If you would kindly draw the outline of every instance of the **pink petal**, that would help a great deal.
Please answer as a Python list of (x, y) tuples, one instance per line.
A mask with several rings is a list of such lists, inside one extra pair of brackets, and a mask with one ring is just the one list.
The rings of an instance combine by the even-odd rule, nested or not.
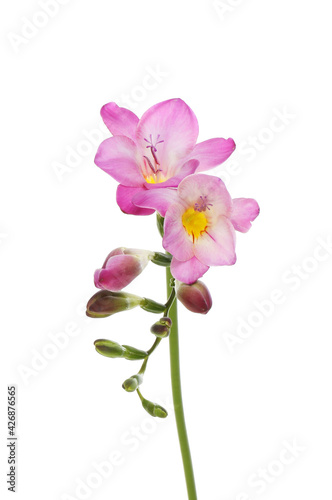
[(141, 190), (133, 197), (132, 202), (136, 205), (140, 207), (148, 208), (153, 209), (158, 211), (163, 218), (169, 205), (176, 202), (178, 198), (177, 195), (176, 190), (171, 188), (164, 189), (146, 190)]
[(176, 203), (171, 205), (170, 205), (165, 216), (164, 227), (163, 247), (179, 260), (184, 261), (190, 259), (194, 256), (193, 243), (192, 238), (185, 229), (182, 223), (182, 216), (186, 209), (185, 205), (182, 203)]
[(182, 180), (189, 175), (194, 174), (197, 170), (199, 166), (199, 161), (195, 160), (190, 160), (185, 163), (181, 166), (173, 169), (173, 174), (170, 170), (170, 175), (173, 175), (173, 176), (163, 183), (151, 185), (153, 187), (157, 187), (162, 184), (165, 187), (174, 186), (172, 187), (177, 187)]
[(235, 143), (232, 138), (227, 139), (219, 138), (215, 138), (200, 143), (196, 145), (190, 156), (191, 159), (197, 159), (199, 162), (199, 166), (196, 172), (201, 172), (215, 167), (219, 165), (225, 161), (232, 154), (235, 149)]
[(122, 136), (114, 136), (103, 141), (99, 147), (95, 159), (95, 164), (119, 182), (127, 186), (136, 186), (143, 185), (144, 180), (136, 160), (137, 151), (135, 143), (129, 138)]
[[(180, 99), (172, 99), (157, 104), (153, 106), (143, 114), (136, 131), (136, 142), (142, 155), (151, 156), (151, 152), (148, 146), (151, 139), (157, 150), (156, 155), (163, 171), (165, 175), (169, 176), (167, 172), (168, 168), (174, 167), (182, 159), (188, 156), (191, 152), (196, 144), (198, 133), (198, 124), (196, 116), (186, 103)], [(162, 143), (156, 144), (158, 139)]]
[(231, 217), (231, 221), (235, 229), (239, 231), (244, 233), (248, 231), (251, 227), (251, 222), (255, 220), (258, 215), (260, 211), (259, 205), (254, 199), (246, 198), (238, 198), (233, 200), (233, 209)]
[(136, 129), (139, 119), (135, 114), (128, 109), (117, 106), (117, 103), (111, 102), (102, 107), (101, 111), (101, 115), (104, 122), (107, 127), (113, 135), (123, 135), (135, 140)]
[(200, 197), (206, 197), (205, 199), (206, 203), (211, 204), (206, 212), (208, 216), (214, 213), (220, 214), (228, 216), (232, 213), (232, 200), (230, 194), (229, 194), (223, 181), (217, 177), (204, 174), (195, 174), (189, 176), (182, 180), (178, 187), (178, 191), (179, 197), (183, 200), (190, 206), (194, 207), (196, 203), (200, 201)]
[(106, 258), (103, 264), (102, 269), (106, 268), (108, 262), (110, 258), (116, 255), (124, 255), (124, 253), (125, 247), (118, 247), (110, 252)]
[(143, 208), (137, 206), (132, 203), (132, 198), (139, 192), (143, 191), (143, 187), (130, 187), (124, 186), (120, 184), (117, 189), (116, 198), (118, 204), (120, 208), (123, 212), (127, 214), (138, 215), (149, 215), (155, 212), (154, 210)]
[(198, 160), (190, 160), (181, 167), (175, 170), (175, 175), (172, 177), (163, 182), (155, 183), (151, 183), (145, 182), (144, 185), (149, 190), (164, 188), (169, 187), (177, 187), (182, 180), (189, 175), (194, 174), (199, 164)]
[(221, 215), (213, 222), (213, 225), (207, 228), (203, 234), (195, 241), (194, 248), (194, 255), (203, 263), (210, 266), (217, 265), (232, 265), (236, 262), (235, 245), (235, 232), (232, 224), (229, 219)]
[(210, 267), (201, 263), (196, 257), (192, 257), (192, 258), (186, 261), (180, 261), (173, 257), (170, 268), (173, 276), (178, 280), (182, 282), (187, 284), (191, 284), (197, 281)]
[(99, 288), (114, 291), (120, 291), (125, 287), (139, 275), (145, 267), (139, 258), (131, 255), (114, 255), (107, 263), (106, 269), (100, 269), (95, 272), (95, 286)]

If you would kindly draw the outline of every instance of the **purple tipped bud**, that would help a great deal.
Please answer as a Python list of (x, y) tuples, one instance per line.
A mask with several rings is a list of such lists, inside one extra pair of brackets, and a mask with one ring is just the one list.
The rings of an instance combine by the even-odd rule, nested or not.
[(119, 291), (126, 287), (130, 283), (143, 271), (154, 254), (154, 253), (146, 250), (130, 249), (121, 247), (112, 251), (107, 257), (101, 269), (96, 270), (94, 277), (95, 286), (101, 289), (115, 291)]
[(201, 281), (197, 281), (190, 285), (176, 281), (176, 289), (177, 297), (182, 304), (189, 310), (195, 313), (206, 314), (211, 309), (212, 305), (212, 299), (209, 291), (205, 284)]
[(157, 322), (152, 325), (150, 329), (151, 333), (158, 337), (163, 338), (167, 337), (169, 334), (172, 323), (171, 319), (167, 317), (163, 317)]
[(143, 298), (132, 294), (102, 290), (93, 295), (87, 303), (86, 315), (93, 318), (101, 318), (110, 316), (118, 312), (129, 310), (141, 304)]

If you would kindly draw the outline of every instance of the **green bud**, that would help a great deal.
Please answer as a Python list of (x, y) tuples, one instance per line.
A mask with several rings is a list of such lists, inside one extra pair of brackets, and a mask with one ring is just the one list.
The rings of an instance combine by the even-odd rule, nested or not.
[(145, 359), (148, 355), (149, 354), (145, 351), (137, 349), (131, 346), (125, 345), (121, 346), (125, 349), (125, 353), (124, 355), (125, 359), (130, 360), (140, 360)]
[(142, 401), (142, 405), (145, 410), (153, 417), (166, 418), (168, 415), (167, 411), (162, 407), (143, 398)]
[(143, 376), (138, 374), (137, 374), (125, 380), (123, 384), (122, 385), (123, 389), (127, 391), (128, 392), (134, 392), (143, 382)]
[(168, 337), (172, 323), (171, 319), (167, 317), (163, 317), (157, 322), (152, 325), (150, 329), (151, 333), (160, 338), (163, 338)]
[(157, 214), (157, 227), (159, 232), (162, 238), (164, 235), (164, 219), (158, 212)]
[(93, 318), (102, 318), (110, 316), (118, 312), (125, 311), (137, 307), (142, 302), (142, 298), (132, 294), (121, 292), (113, 292), (106, 290), (101, 290), (92, 296), (88, 302), (87, 305), (86, 315)]
[(140, 307), (145, 310), (149, 312), (160, 314), (160, 313), (164, 312), (165, 308), (165, 304), (161, 304), (150, 299), (144, 298), (143, 298), (140, 303)]
[(155, 252), (150, 259), (154, 264), (165, 267), (169, 267), (171, 263), (172, 257), (170, 254), (165, 254), (161, 252)]
[(99, 339), (94, 342), (94, 344), (97, 352), (105, 356), (112, 358), (124, 358), (128, 360), (140, 360), (145, 359), (148, 355), (147, 351), (143, 351), (130, 346), (124, 345), (123, 346), (115, 342), (109, 340), (103, 339)]
[(125, 357), (125, 353), (126, 351), (124, 347), (115, 342), (109, 340), (103, 339), (99, 339), (94, 342), (94, 344), (97, 352), (102, 355), (112, 358), (121, 358)]

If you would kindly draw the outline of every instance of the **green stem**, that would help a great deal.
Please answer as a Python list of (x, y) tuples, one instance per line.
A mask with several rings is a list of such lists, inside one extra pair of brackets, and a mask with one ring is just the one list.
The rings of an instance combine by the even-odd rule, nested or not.
[(148, 356), (150, 356), (154, 351), (157, 347), (161, 341), (163, 339), (159, 338), (156, 338), (155, 342), (154, 343), (151, 348), (146, 352), (148, 352)]
[(151, 348), (147, 351), (148, 355), (144, 360), (142, 365), (141, 368), (138, 373), (139, 375), (143, 375), (145, 372), (147, 364), (149, 357), (154, 351), (162, 340), (161, 338), (157, 338)]
[[(169, 317), (171, 318), (172, 322), (171, 332), (169, 337), (170, 349), (171, 382), (175, 415), (179, 441), (181, 450), (183, 464), (189, 500), (197, 500), (196, 488), (188, 438), (186, 429), (183, 405), (182, 397), (180, 373), (179, 350), (178, 330), (177, 311), (177, 301), (175, 298), (169, 311)], [(173, 278), (169, 268), (166, 269), (167, 285), (167, 296), (170, 296), (172, 289), (171, 281)]]
[(174, 286), (170, 285), (171, 289), (171, 292), (167, 301), (165, 305), (164, 317), (167, 317), (171, 308), (172, 305), (176, 297), (176, 294)]

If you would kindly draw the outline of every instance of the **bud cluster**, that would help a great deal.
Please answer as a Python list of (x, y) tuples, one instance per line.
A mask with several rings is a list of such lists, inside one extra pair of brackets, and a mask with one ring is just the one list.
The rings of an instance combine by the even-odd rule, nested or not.
[[(94, 342), (95, 348), (98, 353), (109, 358), (120, 358), (130, 360), (143, 360), (142, 366), (138, 373), (127, 378), (121, 385), (126, 392), (138, 392), (143, 408), (152, 416), (162, 418), (167, 417), (167, 412), (163, 407), (148, 400), (143, 397), (140, 390), (149, 357), (157, 347), (163, 338), (167, 338), (171, 333), (172, 321), (168, 314), (176, 297), (189, 310), (196, 313), (205, 314), (209, 311), (212, 305), (211, 296), (206, 286), (200, 280), (190, 285), (171, 279), (170, 284), (171, 292), (165, 305), (151, 299), (121, 291), (141, 273), (150, 261), (160, 266), (169, 267), (171, 263), (172, 257), (169, 253), (151, 252), (146, 250), (130, 249), (120, 247), (109, 253), (102, 267), (95, 272), (94, 278), (96, 287), (101, 289), (91, 297), (87, 304), (86, 311), (87, 316), (94, 318), (104, 318), (120, 312), (130, 310), (138, 306), (145, 311), (157, 314), (163, 314), (163, 316), (151, 326), (150, 331), (156, 338), (151, 348), (146, 351), (105, 339), (99, 339)], [(163, 232), (163, 219), (159, 218), (158, 228)]]

